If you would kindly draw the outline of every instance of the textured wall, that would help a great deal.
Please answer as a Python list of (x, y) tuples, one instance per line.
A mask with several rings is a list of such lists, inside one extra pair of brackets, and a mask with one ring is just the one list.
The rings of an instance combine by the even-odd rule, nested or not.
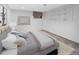
[(44, 17), (42, 18), (44, 18), (43, 25), (43, 29), (45, 29), (49, 31), (64, 37), (74, 41), (79, 42), (79, 35), (78, 37), (79, 33), (78, 35), (79, 30), (77, 29), (78, 27), (79, 20), (78, 22), (79, 16), (78, 17), (79, 12), (79, 10), (78, 12), (79, 8), (78, 5), (64, 5), (64, 6), (54, 9), (50, 11), (44, 13)]

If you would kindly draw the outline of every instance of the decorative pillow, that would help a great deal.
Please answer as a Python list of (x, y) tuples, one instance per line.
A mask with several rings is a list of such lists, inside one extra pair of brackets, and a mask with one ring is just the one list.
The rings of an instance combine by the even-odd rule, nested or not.
[(25, 39), (27, 39), (27, 34), (15, 31), (13, 31), (10, 33), (16, 35)]
[(16, 40), (16, 36), (9, 33), (8, 34), (8, 35), (6, 39), (2, 40), (2, 46), (6, 49), (17, 49), (17, 45), (15, 44)]
[(21, 47), (25, 45), (26, 41), (25, 39), (21, 37), (17, 37), (16, 42), (15, 42), (17, 45), (17, 47)]

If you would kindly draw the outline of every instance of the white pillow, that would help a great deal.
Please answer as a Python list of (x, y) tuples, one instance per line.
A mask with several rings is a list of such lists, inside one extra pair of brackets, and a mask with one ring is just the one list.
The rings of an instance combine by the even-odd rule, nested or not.
[(17, 37), (16, 42), (14, 43), (18, 44), (16, 45), (20, 47), (25, 45), (26, 41), (25, 39), (21, 37)]
[(2, 40), (2, 46), (6, 49), (17, 49), (17, 45), (15, 44), (16, 40), (16, 36), (9, 33), (6, 39)]

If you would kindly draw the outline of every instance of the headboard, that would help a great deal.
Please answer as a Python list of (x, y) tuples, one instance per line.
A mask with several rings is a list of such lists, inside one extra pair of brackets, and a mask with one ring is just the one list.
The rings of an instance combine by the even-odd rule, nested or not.
[(11, 30), (12, 29), (8, 26), (3, 26), (5, 27), (1, 27), (0, 30), (0, 40), (4, 39), (8, 36), (7, 35)]
[(0, 53), (2, 50), (2, 45), (1, 40), (5, 39), (7, 36), (7, 35), (11, 30), (12, 29), (8, 26), (2, 26), (4, 27), (0, 27)]

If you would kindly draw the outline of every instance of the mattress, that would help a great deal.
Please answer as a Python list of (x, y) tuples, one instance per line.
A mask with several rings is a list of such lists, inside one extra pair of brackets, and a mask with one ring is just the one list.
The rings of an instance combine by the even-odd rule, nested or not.
[(56, 45), (54, 45), (48, 48), (37, 52), (32, 55), (45, 55), (52, 51), (53, 51), (58, 48), (58, 43), (56, 41)]

